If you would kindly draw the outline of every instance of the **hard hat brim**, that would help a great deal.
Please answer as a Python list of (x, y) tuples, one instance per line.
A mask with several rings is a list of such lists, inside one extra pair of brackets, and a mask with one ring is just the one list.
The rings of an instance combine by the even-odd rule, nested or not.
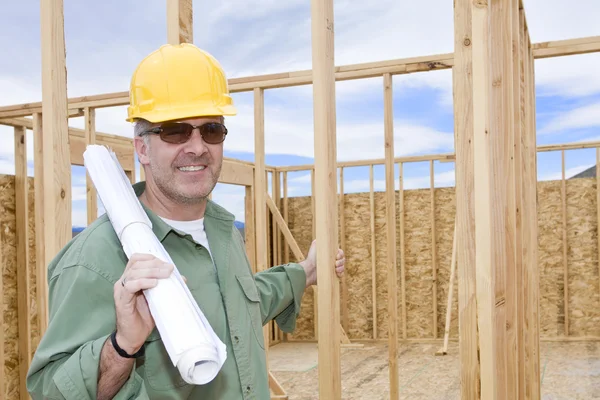
[(138, 113), (130, 111), (127, 120), (129, 122), (133, 122), (138, 119), (142, 118), (152, 123), (157, 123), (167, 121), (214, 116), (234, 116), (238, 114), (235, 105), (209, 106), (203, 105), (183, 106), (185, 107), (162, 109), (156, 109), (148, 112)]

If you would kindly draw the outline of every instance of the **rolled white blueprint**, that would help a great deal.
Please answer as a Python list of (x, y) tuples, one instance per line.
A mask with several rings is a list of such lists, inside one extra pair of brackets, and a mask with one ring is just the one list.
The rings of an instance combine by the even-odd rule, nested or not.
[[(200, 309), (176, 267), (169, 278), (161, 279), (155, 287), (144, 291), (152, 315), (173, 365), (177, 367), (182, 377), (187, 383), (199, 385), (208, 383), (216, 376), (226, 359), (226, 347), (216, 334)], [(165, 262), (175, 264), (152, 230), (152, 225), (114, 153), (102, 145), (88, 145), (84, 153), (84, 164), (103, 204), (107, 214), (128, 258), (135, 253), (151, 254)]]

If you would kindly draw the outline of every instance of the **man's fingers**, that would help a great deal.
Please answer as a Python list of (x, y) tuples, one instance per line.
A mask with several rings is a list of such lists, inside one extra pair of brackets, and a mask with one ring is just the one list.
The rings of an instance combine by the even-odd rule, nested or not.
[(125, 274), (126, 280), (145, 279), (143, 278), (159, 279), (168, 278), (173, 271), (173, 267), (165, 264), (164, 266), (154, 266), (146, 268), (132, 269)]
[(127, 292), (133, 295), (139, 291), (149, 289), (155, 287), (158, 283), (159, 279), (149, 278), (142, 278), (140, 279), (135, 279), (130, 281), (126, 281), (124, 286)]

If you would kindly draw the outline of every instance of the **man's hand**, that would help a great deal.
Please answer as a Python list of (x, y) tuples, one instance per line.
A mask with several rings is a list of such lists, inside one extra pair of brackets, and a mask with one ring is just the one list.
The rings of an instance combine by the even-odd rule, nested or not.
[(142, 291), (155, 287), (160, 279), (168, 278), (175, 267), (151, 255), (143, 254), (134, 254), (129, 260), (121, 279), (114, 286), (114, 297), (116, 310), (117, 344), (130, 354), (137, 352), (143, 345), (145, 341), (154, 328), (155, 324)]
[[(299, 263), (304, 268), (306, 275), (306, 287), (317, 284), (317, 260), (316, 262), (317, 250), (316, 241), (313, 241), (310, 248), (307, 256), (305, 260)], [(336, 260), (334, 268), (338, 277), (342, 277), (345, 267), (345, 258), (344, 253), (342, 249), (338, 249)]]

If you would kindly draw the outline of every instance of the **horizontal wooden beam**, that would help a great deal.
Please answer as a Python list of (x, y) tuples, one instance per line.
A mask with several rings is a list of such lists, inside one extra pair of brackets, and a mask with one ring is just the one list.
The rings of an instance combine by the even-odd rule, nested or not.
[[(433, 160), (442, 162), (453, 161), (455, 157), (453, 153), (443, 153), (441, 154), (398, 157), (393, 160), (396, 163), (416, 162), (429, 161)], [(365, 160), (337, 162), (337, 167), (355, 167), (375, 165), (381, 165), (385, 164), (385, 159), (369, 159)], [(284, 172), (282, 171), (293, 172), (311, 170), (315, 167), (311, 164), (307, 164), (303, 165), (278, 167), (276, 167), (278, 172)]]
[[(134, 149), (131, 138), (97, 132), (96, 135), (96, 144), (107, 146), (115, 153), (122, 167), (126, 171), (135, 171)], [(68, 128), (69, 135), (71, 165), (84, 166), (83, 153), (86, 147), (86, 141), (85, 130), (71, 127)], [(33, 130), (33, 120), (25, 118), (9, 118), (0, 120), (0, 124), (16, 127), (23, 127)]]
[(254, 168), (253, 166), (242, 164), (228, 159), (223, 161), (222, 169), (218, 181), (221, 183), (245, 186), (253, 186), (254, 180)]
[(581, 142), (560, 144), (550, 145), (546, 145), (538, 146), (537, 149), (538, 152), (544, 152), (555, 151), (568, 150), (585, 149), (596, 148), (600, 147), (600, 141), (591, 141), (589, 142)]
[[(440, 54), (340, 66), (335, 68), (335, 77), (336, 81), (368, 78), (382, 76), (388, 73), (392, 75), (447, 69), (452, 68), (454, 63), (454, 53)], [(312, 70), (296, 71), (228, 79), (231, 93), (251, 91), (255, 88), (279, 88), (312, 84)], [(538, 59), (600, 52), (600, 35), (582, 38), (538, 43), (533, 45), (534, 51), (534, 58)], [(99, 108), (129, 105), (129, 91), (116, 92), (71, 98), (68, 100), (69, 112), (76, 116), (78, 112), (86, 107)], [(23, 117), (42, 112), (42, 102), (33, 102), (0, 107), (0, 118)]]
[(568, 56), (600, 52), (600, 36), (593, 36), (584, 38), (555, 41), (540, 43), (533, 45), (534, 58), (541, 59), (553, 57)]

